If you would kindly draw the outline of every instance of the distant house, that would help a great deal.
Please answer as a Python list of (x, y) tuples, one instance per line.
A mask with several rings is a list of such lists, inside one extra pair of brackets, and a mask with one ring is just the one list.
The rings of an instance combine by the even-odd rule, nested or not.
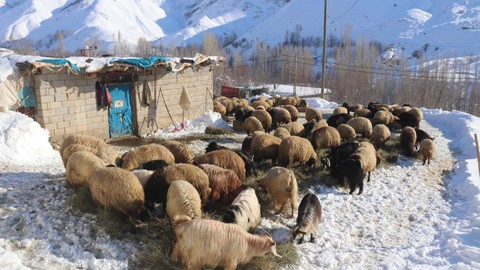
[(65, 59), (33, 57), (10, 56), (9, 61), (16, 61), (17, 71), (14, 77), (21, 82), (15, 87), (0, 84), (0, 105), (7, 103), (12, 108), (12, 96), (17, 95), (16, 107), (27, 112), (42, 126), (50, 130), (52, 141), (59, 142), (70, 134), (86, 134), (105, 139), (134, 135), (140, 136), (157, 129), (167, 127), (175, 123), (194, 118), (212, 109), (213, 79), (213, 68), (224, 59), (220, 57), (211, 57), (198, 54), (191, 58), (152, 57), (148, 58), (100, 58), (74, 57)]

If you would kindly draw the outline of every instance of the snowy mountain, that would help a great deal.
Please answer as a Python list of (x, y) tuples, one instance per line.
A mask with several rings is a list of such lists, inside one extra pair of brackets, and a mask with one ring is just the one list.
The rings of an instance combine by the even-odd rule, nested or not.
[[(141, 37), (156, 45), (173, 46), (182, 46), (192, 43), (201, 43), (204, 33), (212, 33), (224, 37), (234, 37), (248, 41), (263, 40), (272, 45), (283, 42), (287, 33), (298, 32), (302, 37), (322, 35), (324, 1), (310, 0), (193, 0), (176, 1), (156, 0), (118, 0), (114, 1), (102, 0), (6, 0), (0, 2), (0, 20), (3, 26), (0, 30), (0, 46), (9, 46), (11, 42), (26, 39), (41, 49), (54, 49), (62, 46), (72, 52), (85, 46), (97, 45), (102, 50), (111, 50), (119, 40), (135, 45)], [(411, 52), (427, 44), (434, 50), (459, 55), (477, 54), (480, 50), (476, 43), (480, 21), (480, 1), (426, 0), (422, 1), (406, 0), (402, 1), (394, 0), (377, 1), (373, 0), (346, 0), (342, 1), (330, 1), (328, 5), (327, 28), (328, 35), (333, 34), (341, 36), (346, 27), (351, 27), (352, 38), (361, 37), (379, 41), (385, 44), (394, 44)]]

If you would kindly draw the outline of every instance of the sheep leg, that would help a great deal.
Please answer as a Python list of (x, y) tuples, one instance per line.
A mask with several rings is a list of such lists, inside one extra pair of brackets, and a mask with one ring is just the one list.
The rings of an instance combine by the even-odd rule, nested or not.
[(132, 234), (135, 234), (136, 230), (136, 221), (134, 216), (129, 216), (129, 222), (131, 226), (130, 230)]
[(302, 234), (298, 242), (298, 244), (302, 244), (304, 239), (305, 234), (302, 233)]
[[(371, 172), (368, 172), (368, 178), (367, 182), (370, 182), (370, 178)], [(365, 176), (364, 175), (364, 177), (365, 177)]]
[(358, 195), (362, 194), (363, 190), (363, 181), (360, 181), (359, 186), (359, 190)]
[(424, 157), (423, 160), (423, 164), (421, 165), (425, 165), (425, 164), (427, 160), (428, 159)]
[(310, 238), (310, 242), (313, 243), (315, 242), (314, 234), (312, 233), (311, 232)]
[(283, 203), (277, 213), (274, 214), (279, 214), (283, 212), (285, 207), (286, 202), (285, 204), (284, 202), (284, 205)]
[(291, 204), (291, 213), (290, 218), (293, 218), (294, 217), (294, 213), (295, 207), (293, 200), (290, 200)]
[(350, 190), (349, 194), (353, 194), (353, 192), (354, 192), (356, 188), (356, 184), (354, 180), (353, 179), (349, 179), (349, 184)]
[(430, 158), (428, 158), (427, 161), (428, 161), (428, 165), (430, 165)]

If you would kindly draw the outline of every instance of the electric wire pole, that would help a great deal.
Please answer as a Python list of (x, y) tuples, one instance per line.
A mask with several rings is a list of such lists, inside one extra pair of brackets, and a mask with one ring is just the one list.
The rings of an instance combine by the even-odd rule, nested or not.
[(326, 71), (326, 32), (327, 12), (327, 0), (325, 0), (324, 3), (324, 19), (323, 36), (322, 63), (322, 83), (321, 94), (321, 98), (325, 98), (325, 91)]

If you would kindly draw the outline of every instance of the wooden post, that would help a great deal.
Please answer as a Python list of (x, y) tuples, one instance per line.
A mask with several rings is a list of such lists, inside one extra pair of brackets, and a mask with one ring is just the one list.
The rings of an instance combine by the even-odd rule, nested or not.
[(480, 153), (478, 140), (477, 133), (474, 133), (474, 137), (476, 150), (477, 158), (478, 165), (479, 171), (479, 175), (480, 173)]

